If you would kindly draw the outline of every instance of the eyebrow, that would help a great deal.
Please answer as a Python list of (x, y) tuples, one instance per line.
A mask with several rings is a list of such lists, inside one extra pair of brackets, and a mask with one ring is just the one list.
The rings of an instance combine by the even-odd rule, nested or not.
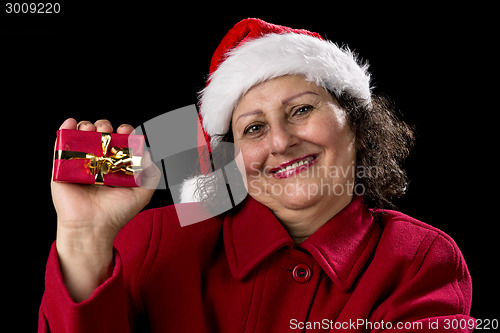
[[(308, 94), (318, 95), (317, 93), (310, 91), (306, 91), (291, 96), (286, 98), (287, 99), (282, 100), (282, 104), (284, 105), (288, 103), (290, 101), (303, 95)], [(258, 114), (263, 114), (263, 111), (259, 109), (258, 109), (243, 114), (239, 116), (238, 117), (235, 122), (235, 126), (241, 117), (245, 117)]]
[(263, 112), (263, 111), (258, 109), (258, 110), (251, 111), (243, 114), (239, 116), (238, 117), (235, 122), (235, 126), (236, 124), (241, 117), (244, 117), (258, 114), (262, 114)]
[(310, 91), (304, 91), (306, 92), (302, 92), (289, 97), (281, 101), (284, 106), (286, 104), (290, 101), (303, 95), (308, 94), (318, 95), (317, 93)]

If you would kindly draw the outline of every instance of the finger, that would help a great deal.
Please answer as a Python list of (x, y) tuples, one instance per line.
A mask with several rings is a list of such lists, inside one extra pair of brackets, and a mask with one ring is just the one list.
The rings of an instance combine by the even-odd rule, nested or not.
[(90, 121), (82, 120), (84, 121), (80, 121), (77, 125), (77, 130), (88, 131), (95, 131), (96, 129), (96, 128)]
[(108, 120), (104, 119), (100, 119), (95, 122), (94, 125), (98, 133), (99, 132), (104, 132), (109, 133), (113, 132), (113, 128), (111, 124)]
[(68, 118), (63, 122), (59, 128), (60, 130), (63, 129), (73, 129), (73, 130), (77, 128), (77, 123), (75, 119), (73, 118)]
[[(77, 129), (79, 124), (77, 124), (77, 121), (73, 118), (68, 118), (63, 122), (59, 128), (60, 130), (64, 129), (68, 129), (73, 130)], [(51, 186), (62, 186), (64, 185), (56, 184), (53, 180), (54, 166), (54, 162), (52, 163), (51, 180)], [(54, 142), (54, 152), (55, 154), (57, 143), (57, 138)]]
[(116, 131), (119, 134), (133, 134), (134, 128), (134, 127), (128, 124), (123, 124), (119, 126)]

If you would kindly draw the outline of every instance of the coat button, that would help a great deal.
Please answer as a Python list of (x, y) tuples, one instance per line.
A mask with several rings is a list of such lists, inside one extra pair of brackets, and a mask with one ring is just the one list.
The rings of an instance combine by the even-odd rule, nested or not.
[(306, 265), (304, 264), (299, 264), (294, 267), (292, 271), (292, 275), (295, 281), (299, 283), (304, 283), (310, 280), (312, 273), (311, 269)]

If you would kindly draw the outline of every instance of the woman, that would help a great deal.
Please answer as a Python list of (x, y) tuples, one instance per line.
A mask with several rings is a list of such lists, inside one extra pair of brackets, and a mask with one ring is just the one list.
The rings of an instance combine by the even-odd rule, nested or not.
[[(396, 328), (402, 331), (452, 331), (459, 321), (467, 332), (475, 323), (468, 315), (471, 303), (471, 281), (465, 262), (456, 244), (443, 232), (396, 211), (366, 208), (368, 204), (379, 207), (405, 192), (406, 178), (400, 166), (411, 143), (411, 130), (393, 116), (384, 100), (371, 94), (367, 66), (359, 63), (350, 51), (341, 49), (314, 33), (270, 24), (257, 19), (247, 19), (236, 24), (221, 42), (212, 59), (209, 82), (201, 94), (200, 107), (205, 140), (215, 154), (225, 140), (240, 148), (239, 168), (249, 195), (236, 208), (198, 223), (181, 228), (174, 206), (140, 212), (153, 193), (149, 186), (138, 188), (118, 188), (52, 183), (53, 200), (58, 214), (57, 238), (47, 263), (46, 288), (40, 309), (39, 332), (64, 332), (124, 332), (146, 330), (157, 332), (266, 332), (325, 331), (336, 330), (362, 332)], [(213, 185), (213, 177), (200, 175), (185, 182), (182, 195), (184, 201), (203, 201), (181, 204), (195, 215), (205, 210), (204, 202), (213, 205), (220, 199)], [(60, 128), (107, 132), (113, 131), (107, 120), (78, 123), (70, 117)], [(146, 160), (145, 183), (158, 183), (159, 173)], [(204, 175), (210, 170), (208, 159), (199, 158)], [(126, 134), (132, 131), (131, 125), (121, 125), (116, 132)]]

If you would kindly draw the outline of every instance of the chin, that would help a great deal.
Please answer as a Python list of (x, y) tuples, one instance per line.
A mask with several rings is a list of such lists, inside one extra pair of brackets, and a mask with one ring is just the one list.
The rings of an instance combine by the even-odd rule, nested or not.
[(275, 197), (275, 202), (281, 206), (288, 209), (295, 210), (305, 209), (310, 207), (314, 205), (316, 203), (320, 201), (320, 198), (311, 197), (297, 196), (298, 197), (276, 198)]
[(268, 187), (271, 189), (266, 192), (260, 192), (258, 196), (257, 193), (253, 193), (252, 197), (258, 201), (271, 208), (275, 208), (280, 207), (294, 210), (305, 209), (315, 204), (319, 201), (323, 199), (324, 195), (316, 186), (309, 184), (294, 184), (291, 183), (281, 186)]

